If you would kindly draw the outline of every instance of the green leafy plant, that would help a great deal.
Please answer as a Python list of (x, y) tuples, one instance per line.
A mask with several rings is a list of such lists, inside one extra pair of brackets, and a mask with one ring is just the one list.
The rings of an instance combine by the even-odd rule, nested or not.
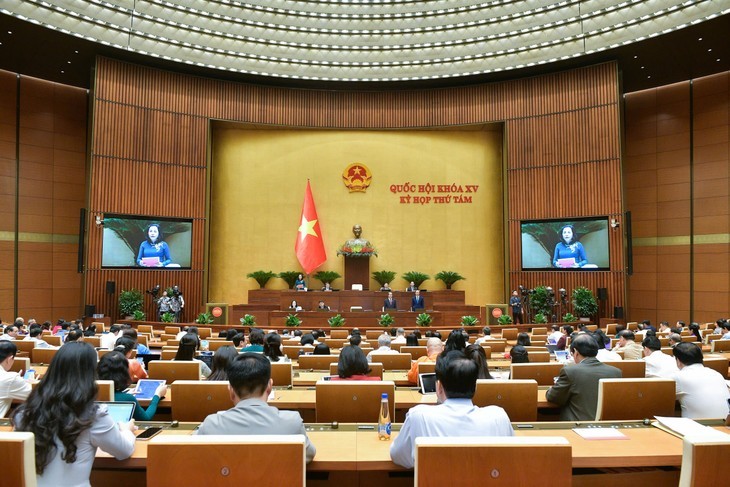
[(372, 276), (375, 281), (382, 286), (387, 283), (389, 283), (393, 281), (397, 273), (393, 271), (382, 270), (380, 271), (376, 271), (372, 272)]
[(431, 277), (427, 274), (416, 271), (409, 271), (404, 273), (401, 277), (409, 283), (413, 281), (417, 288), (421, 288), (420, 287), (422, 283)]
[(479, 324), (479, 320), (477, 317), (470, 315), (466, 316), (461, 317), (461, 326), (465, 327), (468, 326), (476, 326)]
[(340, 314), (336, 314), (338, 315), (333, 316), (328, 319), (328, 324), (332, 327), (340, 327), (344, 326), (346, 320)]
[(298, 271), (283, 271), (278, 274), (278, 277), (284, 280), (287, 284), (290, 289), (293, 289), (295, 285), (295, 282), (298, 278), (299, 274), (303, 274)]
[(142, 321), (145, 320), (146, 316), (146, 315), (143, 311), (139, 310), (135, 310), (132, 315), (134, 320), (138, 321)]
[(252, 315), (248, 314), (245, 314), (243, 318), (240, 318), (240, 322), (242, 326), (252, 327), (256, 326), (256, 317)]
[(195, 320), (195, 323), (200, 324), (211, 324), (214, 322), (214, 318), (212, 314), (205, 312), (207, 313), (200, 313)]
[(174, 314), (170, 312), (166, 312), (162, 314), (161, 318), (162, 322), (167, 323), (173, 323), (175, 320), (175, 314)]
[(568, 323), (576, 322), (578, 320), (577, 319), (574, 315), (570, 313), (566, 313), (562, 318), (562, 321)]
[(277, 276), (277, 274), (272, 271), (267, 271), (259, 270), (247, 274), (247, 278), (251, 278), (255, 280), (262, 289), (265, 287), (269, 280)]
[(547, 319), (545, 315), (541, 313), (537, 313), (534, 317), (534, 319), (533, 319), (535, 324), (545, 324), (547, 323)]
[(338, 279), (342, 276), (335, 271), (318, 271), (313, 277), (318, 280), (325, 284), (329, 283), (331, 284), (334, 280)]
[(432, 318), (429, 314), (425, 313), (420, 313), (416, 318), (416, 322), (417, 326), (426, 327), (430, 326), (431, 322), (432, 322)]
[(302, 321), (296, 314), (288, 314), (285, 320), (285, 325), (288, 327), (298, 327), (301, 325)]
[(536, 314), (550, 315), (552, 311), (549, 300), (549, 293), (546, 286), (536, 286), (530, 296), (530, 301), (529, 301), (531, 310)]
[(598, 310), (598, 305), (595, 297), (592, 291), (585, 287), (579, 287), (574, 289), (572, 295), (572, 303), (576, 314), (581, 317), (590, 317), (596, 314)]
[(385, 327), (392, 325), (395, 321), (395, 320), (392, 315), (386, 313), (386, 314), (381, 315), (379, 319), (378, 318), (378, 323), (380, 326)]
[(461, 280), (465, 280), (465, 278), (458, 273), (453, 271), (441, 271), (434, 276), (435, 280), (440, 280), (445, 283), (446, 289), (452, 289), (453, 284)]
[(497, 321), (499, 325), (508, 325), (513, 323), (513, 321), (510, 315), (508, 314), (501, 314), (497, 320)]
[(133, 316), (135, 311), (141, 311), (143, 306), (143, 294), (140, 290), (134, 289), (121, 291), (119, 298), (119, 310), (122, 316)]

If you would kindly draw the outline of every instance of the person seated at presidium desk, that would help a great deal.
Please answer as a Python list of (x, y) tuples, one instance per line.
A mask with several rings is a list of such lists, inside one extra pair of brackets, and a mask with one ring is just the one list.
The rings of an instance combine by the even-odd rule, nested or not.
[(304, 281), (304, 276), (300, 273), (295, 281), (294, 285), (294, 289), (298, 291), (306, 291), (307, 289), (305, 279)]
[(574, 229), (572, 225), (566, 225), (561, 228), (560, 233), (561, 239), (556, 245), (553, 258), (553, 266), (557, 268), (575, 268), (584, 267), (588, 262), (585, 251), (582, 244), (576, 240)]
[(172, 263), (168, 244), (162, 240), (163, 236), (159, 224), (153, 223), (148, 226), (146, 232), (146, 239), (140, 245), (137, 257), (137, 264), (142, 267), (163, 267)]

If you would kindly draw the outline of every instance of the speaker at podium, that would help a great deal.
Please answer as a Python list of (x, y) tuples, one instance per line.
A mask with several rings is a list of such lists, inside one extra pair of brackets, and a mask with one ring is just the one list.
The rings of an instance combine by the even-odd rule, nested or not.
[(227, 303), (206, 303), (206, 312), (210, 314), (213, 318), (213, 324), (220, 325), (228, 325), (228, 307)]

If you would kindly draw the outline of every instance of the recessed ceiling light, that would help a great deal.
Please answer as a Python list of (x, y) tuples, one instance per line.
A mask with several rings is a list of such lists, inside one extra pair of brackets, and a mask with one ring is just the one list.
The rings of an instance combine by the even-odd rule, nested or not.
[(12, 31), (7, 31), (8, 34), (12, 34)]
[(74, 51), (75, 54), (79, 54), (79, 51), (77, 50)]
[(637, 59), (638, 57), (638, 55), (634, 55), (634, 59)]
[(647, 76), (647, 79), (650, 79), (651, 77), (651, 75)]
[(717, 58), (716, 61), (719, 62), (722, 60), (719, 58)]
[(65, 74), (65, 71), (63, 70), (61, 70), (61, 74)]
[(697, 41), (701, 41), (704, 39), (701, 37), (697, 39), (699, 40)]
[(71, 61), (67, 61), (67, 64), (71, 64)]
[(641, 66), (641, 69), (645, 69), (645, 66)]
[(710, 48), (706, 51), (711, 52), (712, 52), (712, 48)]

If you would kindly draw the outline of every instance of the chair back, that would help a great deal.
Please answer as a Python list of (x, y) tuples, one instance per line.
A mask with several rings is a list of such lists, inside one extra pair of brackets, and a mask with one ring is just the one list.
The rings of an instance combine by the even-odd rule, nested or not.
[(16, 432), (4, 431), (0, 433), (0, 457), (3, 463), (2, 474), (3, 485), (25, 487), (35, 487), (37, 484), (35, 466), (35, 450), (34, 435), (29, 432)]
[(378, 421), (382, 393), (388, 393), (390, 418), (392, 422), (395, 417), (394, 401), (395, 385), (393, 381), (325, 381), (321, 380), (316, 383), (316, 401), (315, 405), (316, 423), (327, 423), (335, 421), (341, 423), (373, 423)]
[(501, 336), (503, 340), (516, 340), (519, 332), (520, 331), (516, 328), (505, 328), (501, 330)]
[(349, 331), (344, 329), (336, 330), (334, 329), (330, 331), (330, 337), (333, 339), (347, 339), (349, 332)]
[(599, 382), (596, 420), (639, 420), (656, 416), (674, 416), (674, 409), (676, 397), (675, 381), (671, 379), (649, 378), (636, 378), (630, 379), (621, 378), (617, 379), (600, 379)]
[(166, 380), (168, 384), (172, 384), (176, 380), (200, 380), (200, 364), (194, 361), (155, 360), (148, 363), (148, 374), (150, 379)]
[(300, 345), (294, 346), (283, 346), (282, 351), (286, 356), (293, 360), (300, 358), (300, 351), (312, 352), (314, 348), (312, 347), (308, 347)]
[(29, 340), (16, 340), (12, 342), (16, 345), (18, 352), (26, 352), (30, 354), (36, 345), (35, 341)]
[(723, 335), (721, 334), (708, 333), (704, 338), (705, 343), (709, 344), (716, 340), (720, 340), (721, 339)]
[(138, 325), (137, 328), (138, 333), (146, 333), (151, 335), (151, 337), (154, 333), (154, 329), (152, 325)]
[(62, 344), (61, 336), (51, 335), (42, 335), (42, 337), (41, 337), (44, 341), (50, 345), (58, 347)]
[(503, 407), (512, 422), (533, 422), (537, 420), (537, 395), (538, 385), (536, 380), (499, 380), (479, 379), (477, 383), (473, 403), (477, 406), (481, 407), (493, 405)]
[(366, 330), (365, 335), (366, 339), (370, 340), (374, 340), (376, 341), (379, 336), (385, 333), (388, 334), (388, 329), (384, 328), (381, 330)]
[(522, 363), (510, 365), (510, 379), (532, 379), (537, 381), (538, 385), (549, 386), (554, 385), (554, 378), (558, 376), (564, 364), (548, 362), (546, 363)]
[(206, 339), (210, 338), (213, 334), (212, 328), (208, 327), (199, 327), (198, 330), (198, 335), (200, 339)]
[[(326, 338), (324, 341), (325, 344), (332, 349), (341, 349), (345, 344), (349, 344), (349, 340), (345, 338)], [(344, 330), (335, 330), (338, 331), (346, 331)]]
[(160, 359), (166, 361), (172, 361), (175, 357), (177, 354), (177, 348), (173, 349), (165, 349), (161, 350)]
[(222, 340), (209, 340), (208, 345), (208, 350), (214, 352), (221, 348), (221, 347), (228, 346), (235, 346), (233, 342), (234, 341)]
[(409, 370), (411, 366), (411, 358), (410, 354), (403, 353), (391, 354), (384, 354), (372, 353), (371, 358), (372, 362), (382, 363), (385, 370)]
[(325, 370), (329, 370), (330, 363), (337, 363), (339, 358), (337, 355), (303, 355), (298, 358), (298, 369)]
[(501, 353), (505, 352), (506, 348), (506, 340), (493, 339), (483, 343), (482, 341), (483, 347), (485, 343), (491, 348), (492, 353)]
[(139, 334), (138, 332), (137, 339), (138, 344), (141, 344), (147, 346), (149, 339), (148, 341), (148, 336), (145, 334)]
[(426, 361), (424, 362), (420, 362), (417, 367), (418, 371), (418, 374), (433, 373), (435, 372), (435, 368), (436, 362)]
[(412, 360), (416, 360), (421, 357), (427, 355), (427, 347), (423, 346), (403, 346), (399, 349), (401, 353), (409, 353)]
[(730, 455), (730, 441), (724, 441), (716, 437), (708, 438), (688, 435), (683, 438), (683, 451), (679, 484), (680, 487), (714, 487), (727, 484), (727, 471), (719, 466), (725, 464)]
[[(147, 446), (147, 463), (146, 484), (151, 486), (204, 485), (239, 487), (243, 485), (255, 485), (259, 487), (278, 487), (282, 485), (301, 486), (306, 485), (305, 458), (305, 435), (166, 435), (162, 434), (151, 439)], [(191, 459), (195, 459), (195, 466), (191, 469)]]
[(95, 325), (96, 333), (102, 333), (106, 331), (106, 327), (104, 322), (93, 322), (90, 324)]
[(725, 352), (730, 351), (730, 339), (723, 340), (714, 340), (711, 345), (713, 345), (711, 349), (712, 353), (721, 352)]
[(96, 398), (97, 401), (103, 401), (107, 402), (114, 401), (114, 382), (111, 380), (96, 380), (98, 390)]
[(617, 332), (616, 330), (618, 325), (619, 324), (607, 324), (605, 334), (610, 337), (611, 336), (615, 336)]
[[(369, 363), (370, 371), (367, 375), (371, 377), (378, 377), (381, 381), (383, 378), (383, 364), (379, 363)], [(331, 363), (329, 369), (330, 375), (338, 375), (338, 363)]]
[(514, 486), (539, 485), (548, 485), (548, 482), (536, 482), (535, 475), (548, 475), (550, 485), (572, 485), (572, 447), (566, 438), (559, 437), (515, 436), (513, 437), (418, 437), (415, 441), (415, 454), (414, 485), (418, 487), (439, 487), (453, 484), (455, 474), (443, 465), (458, 465), (459, 483), (466, 485)]
[(535, 327), (531, 328), (531, 334), (532, 336), (539, 335), (547, 335), (548, 331), (546, 327)]
[(165, 334), (171, 334), (176, 335), (181, 332), (181, 328), (178, 326), (165, 326), (164, 331)]
[(271, 377), (273, 381), (273, 386), (279, 387), (290, 386), (292, 385), (292, 362), (271, 362)]
[(528, 356), (531, 363), (541, 363), (550, 362), (550, 352), (542, 347), (530, 347), (533, 348), (540, 348), (543, 350), (528, 350)]
[(32, 363), (37, 364), (50, 364), (58, 349), (33, 348), (31, 352), (31, 359)]
[(192, 422), (202, 422), (208, 415), (227, 410), (233, 407), (228, 388), (229, 381), (176, 380), (171, 386), (172, 391), (171, 398), (171, 412), (173, 420)]
[(617, 368), (622, 371), (622, 378), (644, 378), (645, 376), (646, 362), (642, 360), (624, 360), (620, 361), (607, 361), (603, 363)]
[(18, 372), (22, 371), (27, 372), (31, 367), (31, 362), (30, 358), (26, 357), (20, 357), (16, 356), (11, 367), (9, 371), (12, 372)]
[(713, 357), (709, 356), (705, 356), (703, 359), (704, 366), (711, 368), (715, 370), (721, 374), (726, 380), (730, 378), (728, 374), (729, 362), (728, 357), (721, 356)]

